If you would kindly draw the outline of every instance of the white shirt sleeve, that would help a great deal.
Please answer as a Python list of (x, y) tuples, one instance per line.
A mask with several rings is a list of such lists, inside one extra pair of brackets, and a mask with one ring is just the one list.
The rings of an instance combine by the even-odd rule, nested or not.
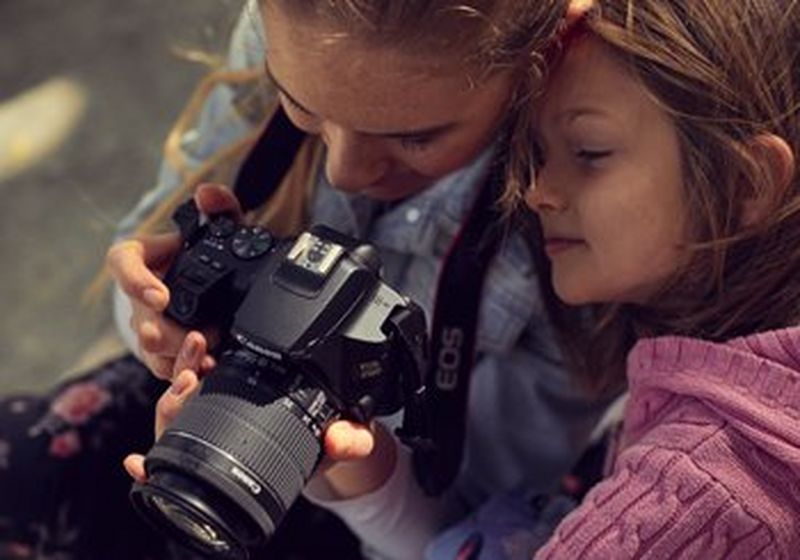
[(441, 528), (445, 515), (443, 504), (439, 499), (428, 497), (415, 481), (411, 460), (411, 451), (396, 442), (397, 448), (397, 460), (395, 470), (385, 484), (374, 492), (353, 499), (337, 500), (321, 477), (312, 480), (304, 491), (304, 496), (314, 503), (338, 515), (361, 539), (369, 557), (396, 560), (418, 560), (423, 558), (425, 547)]

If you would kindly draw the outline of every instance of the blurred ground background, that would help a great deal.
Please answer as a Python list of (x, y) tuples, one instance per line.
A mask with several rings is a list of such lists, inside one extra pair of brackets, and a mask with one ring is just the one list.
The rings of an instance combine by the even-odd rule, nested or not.
[[(115, 223), (153, 182), (163, 138), (205, 68), (175, 55), (175, 49), (196, 49), (222, 55), (226, 38), (243, 0), (0, 0), (0, 257), (0, 392), (44, 389), (81, 355), (92, 340), (112, 325), (107, 304), (93, 310), (81, 305), (81, 294), (99, 268)], [(52, 139), (54, 130), (63, 132), (63, 138)]]

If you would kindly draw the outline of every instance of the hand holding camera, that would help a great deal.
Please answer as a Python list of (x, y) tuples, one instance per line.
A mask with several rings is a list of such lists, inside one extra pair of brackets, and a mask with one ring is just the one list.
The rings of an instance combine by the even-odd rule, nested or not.
[[(107, 256), (107, 265), (121, 291), (126, 294), (131, 308), (130, 325), (138, 347), (137, 355), (158, 378), (171, 379), (186, 368), (206, 372), (213, 366), (213, 360), (208, 353), (209, 338), (214, 339), (213, 328), (202, 332), (190, 331), (185, 327), (164, 317), (164, 312), (171, 295), (162, 278), (181, 247), (182, 241), (178, 232), (141, 236), (115, 243), (110, 249)], [(225, 186), (214, 184), (204, 184), (197, 189), (194, 198), (199, 209), (205, 214), (228, 213), (239, 216), (239, 204), (233, 193)]]
[(131, 493), (138, 510), (158, 527), (198, 551), (219, 558), (248, 558), (248, 550), (267, 541), (321, 459), (323, 431), (334, 421), (343, 418), (366, 424), (374, 415), (391, 414), (405, 406), (405, 436), (412, 440), (423, 437), (425, 349), (425, 321), (421, 309), (380, 280), (380, 260), (372, 247), (324, 227), (316, 227), (291, 240), (276, 240), (263, 228), (239, 225), (234, 216), (222, 214), (203, 222), (193, 203), (186, 203), (176, 213), (184, 244), (164, 280), (172, 293), (166, 314), (187, 327), (219, 326), (222, 334), (216, 366), (195, 397), (187, 403), (146, 458), (147, 481), (136, 483)]

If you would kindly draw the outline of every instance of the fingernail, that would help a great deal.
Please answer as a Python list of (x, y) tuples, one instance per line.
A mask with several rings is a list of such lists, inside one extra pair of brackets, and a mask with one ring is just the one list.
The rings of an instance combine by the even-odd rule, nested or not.
[(143, 294), (143, 298), (147, 304), (153, 307), (162, 307), (164, 298), (160, 290), (153, 288), (147, 288)]
[(170, 391), (174, 396), (178, 397), (185, 393), (189, 386), (191, 381), (190, 377), (186, 375), (181, 375), (179, 374), (170, 387)]

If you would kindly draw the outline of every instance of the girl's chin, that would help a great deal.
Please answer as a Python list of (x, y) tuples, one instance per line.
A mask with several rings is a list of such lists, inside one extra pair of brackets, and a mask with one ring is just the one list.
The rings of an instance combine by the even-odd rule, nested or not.
[(607, 294), (591, 293), (573, 288), (561, 287), (555, 283), (554, 288), (556, 295), (561, 302), (567, 305), (573, 306), (607, 304), (627, 304), (646, 305), (654, 300), (650, 292), (632, 294), (628, 293), (622, 294)]
[(584, 297), (569, 290), (559, 289), (556, 285), (555, 292), (557, 296), (561, 302), (568, 305), (575, 306), (591, 303), (593, 303)]
[(602, 303), (606, 301), (597, 294), (593, 294), (577, 286), (567, 285), (558, 282), (554, 282), (554, 291), (559, 300), (565, 304), (573, 306)]

